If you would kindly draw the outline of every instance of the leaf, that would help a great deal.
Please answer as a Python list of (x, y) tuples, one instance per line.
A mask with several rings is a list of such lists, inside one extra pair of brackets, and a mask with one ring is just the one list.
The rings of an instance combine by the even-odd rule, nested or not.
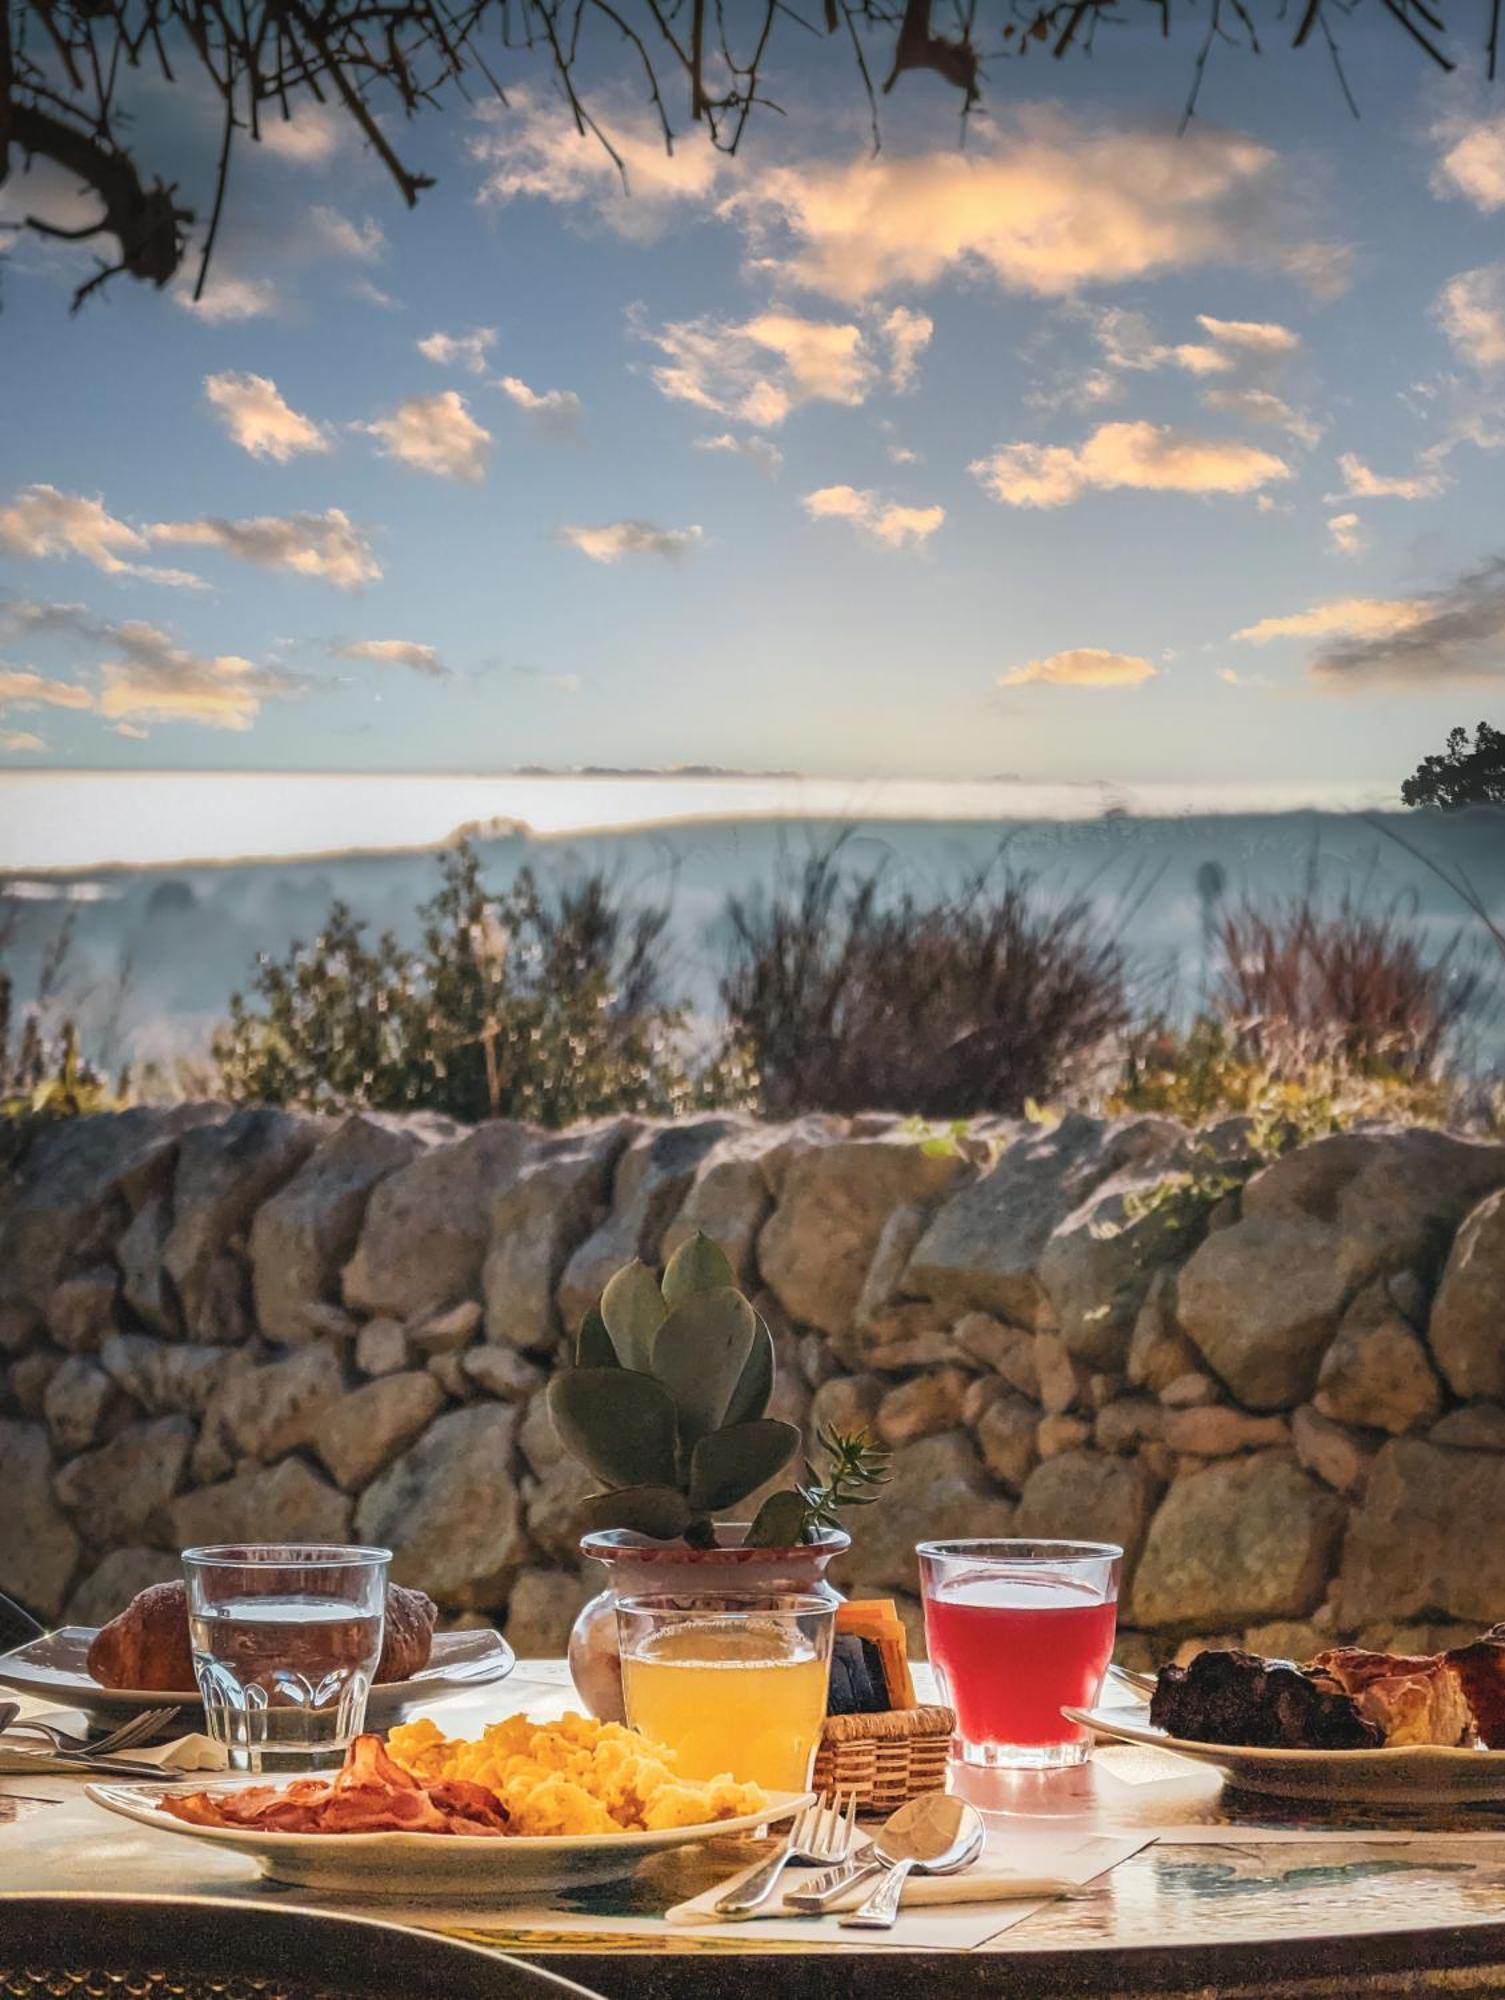
[(668, 1392), (678, 1412), (680, 1444), (687, 1450), (721, 1423), (752, 1351), (758, 1320), (749, 1302), (735, 1289), (724, 1287), (691, 1294), (669, 1312), (652, 1339), (651, 1372)]
[(668, 1312), (656, 1278), (640, 1260), (635, 1259), (615, 1273), (604, 1288), (599, 1309), (622, 1367), (648, 1373), (653, 1337)]
[(703, 1437), (694, 1447), (690, 1463), (689, 1502), (694, 1512), (710, 1514), (734, 1505), (781, 1472), (799, 1446), (800, 1434), (795, 1426), (775, 1420), (766, 1419), (719, 1429)]
[(546, 1389), (548, 1408), (561, 1443), (587, 1468), (613, 1488), (675, 1484), (676, 1428), (674, 1404), (661, 1385), (650, 1376), (620, 1368), (576, 1368), (555, 1376)]
[(702, 1232), (697, 1232), (676, 1250), (665, 1268), (662, 1285), (662, 1297), (671, 1309), (683, 1299), (696, 1293), (724, 1288), (736, 1288), (736, 1275), (728, 1259), (718, 1245)]
[(693, 1516), (684, 1495), (670, 1486), (644, 1485), (590, 1495), (583, 1504), (580, 1517), (586, 1529), (599, 1530), (616, 1528), (636, 1531), (659, 1540), (672, 1540), (683, 1534)]
[(742, 1546), (781, 1548), (795, 1547), (803, 1543), (807, 1516), (806, 1504), (802, 1494), (793, 1490), (783, 1490), (772, 1495), (761, 1505)]
[(577, 1337), (575, 1356), (575, 1365), (580, 1368), (611, 1369), (620, 1367), (620, 1361), (599, 1309), (591, 1308), (586, 1314)]
[(751, 1352), (723, 1415), (723, 1425), (729, 1426), (752, 1422), (764, 1416), (773, 1390), (776, 1361), (772, 1338), (765, 1321), (757, 1314), (757, 1326)]

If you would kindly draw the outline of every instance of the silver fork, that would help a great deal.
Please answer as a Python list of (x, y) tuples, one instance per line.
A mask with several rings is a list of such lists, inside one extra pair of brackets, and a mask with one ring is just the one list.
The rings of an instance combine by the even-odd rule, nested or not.
[(803, 1807), (793, 1821), (786, 1841), (755, 1874), (718, 1900), (713, 1909), (717, 1915), (734, 1918), (751, 1915), (770, 1898), (786, 1866), (792, 1863), (827, 1867), (845, 1860), (853, 1844), (857, 1799), (853, 1791), (844, 1809), (839, 1795), (834, 1794)]
[(180, 1712), (176, 1706), (144, 1710), (116, 1729), (97, 1739), (81, 1738), (54, 1725), (33, 1719), (11, 1721), (6, 1733), (27, 1732), (42, 1736), (60, 1756), (99, 1758), (145, 1744)]

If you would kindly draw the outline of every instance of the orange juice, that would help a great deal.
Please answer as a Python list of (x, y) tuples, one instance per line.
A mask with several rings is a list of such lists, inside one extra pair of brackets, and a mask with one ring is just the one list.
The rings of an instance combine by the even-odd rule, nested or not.
[(829, 1663), (795, 1630), (710, 1620), (648, 1634), (622, 1658), (627, 1720), (645, 1735), (677, 1750), (679, 1770), (690, 1779), (707, 1780), (724, 1773), (774, 1791), (804, 1791), (826, 1709)]

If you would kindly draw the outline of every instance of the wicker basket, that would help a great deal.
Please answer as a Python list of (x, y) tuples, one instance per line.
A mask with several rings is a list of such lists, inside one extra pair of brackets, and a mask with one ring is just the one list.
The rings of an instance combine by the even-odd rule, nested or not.
[(949, 1708), (925, 1705), (916, 1709), (827, 1717), (811, 1783), (818, 1793), (856, 1794), (861, 1811), (889, 1811), (908, 1800), (927, 1792), (944, 1789), (955, 1716)]

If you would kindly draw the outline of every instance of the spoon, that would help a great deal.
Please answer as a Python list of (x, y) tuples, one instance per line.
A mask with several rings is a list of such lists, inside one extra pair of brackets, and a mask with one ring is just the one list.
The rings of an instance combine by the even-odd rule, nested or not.
[[(980, 1814), (968, 1803), (944, 1793), (931, 1793), (902, 1805), (872, 1839), (862, 1858), (810, 1888), (785, 1894), (786, 1908), (818, 1912), (843, 1897), (858, 1881), (887, 1870), (884, 1880), (862, 1908), (841, 1919), (842, 1924), (888, 1928), (894, 1923), (904, 1880), (913, 1869), (926, 1874), (957, 1872), (976, 1859), (985, 1841), (985, 1826)], [(881, 1901), (887, 1915), (874, 1914)]]

